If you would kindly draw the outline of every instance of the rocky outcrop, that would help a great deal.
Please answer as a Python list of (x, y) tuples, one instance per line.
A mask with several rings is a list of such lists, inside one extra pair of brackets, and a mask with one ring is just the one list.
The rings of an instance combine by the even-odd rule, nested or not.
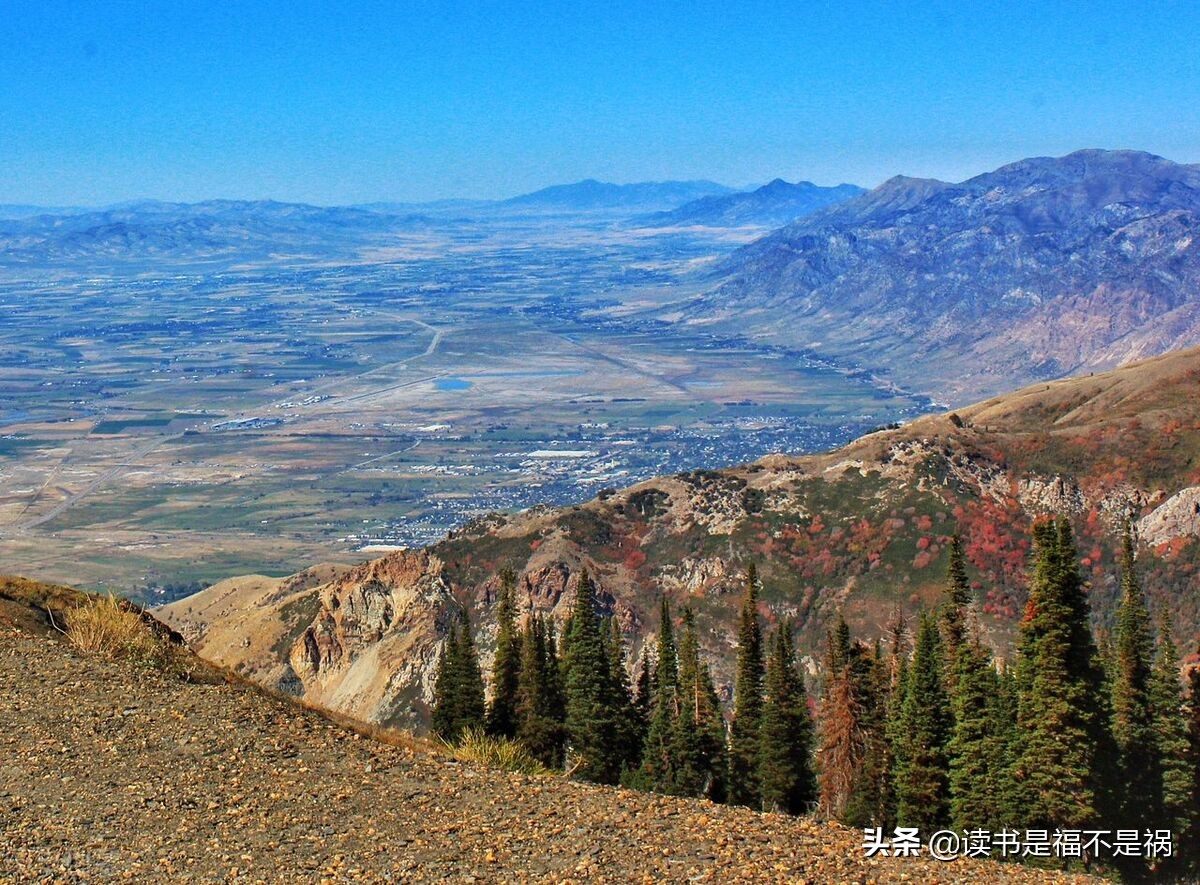
[(1086, 507), (1085, 498), (1077, 483), (1072, 479), (1061, 476), (1055, 476), (1050, 478), (1030, 477), (1019, 480), (1017, 486), (1017, 497), (1023, 507), (1033, 513), (1041, 515), (1058, 514), (1076, 515), (1083, 512)]
[(691, 596), (698, 596), (710, 592), (728, 592), (733, 588), (731, 578), (741, 578), (737, 569), (732, 569), (727, 561), (721, 557), (716, 557), (701, 559), (688, 557), (677, 563), (670, 563), (663, 565), (659, 573), (659, 580), (664, 590), (673, 594)]
[(1200, 486), (1194, 486), (1182, 490), (1169, 498), (1137, 523), (1139, 539), (1144, 543), (1151, 545), (1159, 545), (1179, 538), (1200, 536)]
[(308, 701), (367, 721), (390, 722), (406, 720), (432, 700), (437, 657), (456, 605), (443, 575), (443, 562), (427, 552), (400, 551), (360, 565), (319, 590), (320, 607), (315, 619), (290, 648), (289, 662), (302, 687), (302, 695)]

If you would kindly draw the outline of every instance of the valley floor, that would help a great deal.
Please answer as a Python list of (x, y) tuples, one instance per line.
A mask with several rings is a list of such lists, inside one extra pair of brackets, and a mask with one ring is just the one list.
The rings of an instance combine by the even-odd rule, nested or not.
[(860, 832), (793, 818), (465, 766), (419, 749), (399, 747), (358, 736), (313, 713), (238, 685), (197, 685), (77, 655), (65, 645), (0, 623), (0, 882), (115, 880), (190, 882), (440, 881), (643, 881), (934, 882), (1069, 881), (1058, 876), (996, 863), (895, 858), (863, 860)]

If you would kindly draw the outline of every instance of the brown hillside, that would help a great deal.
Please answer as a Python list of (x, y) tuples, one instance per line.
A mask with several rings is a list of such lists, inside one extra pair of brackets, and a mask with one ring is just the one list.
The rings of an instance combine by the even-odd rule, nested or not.
[(0, 883), (105, 881), (271, 883), (287, 882), (480, 881), (579, 882), (684, 881), (734, 882), (971, 881), (976, 883), (1086, 881), (987, 861), (936, 862), (918, 858), (862, 859), (861, 834), (835, 825), (569, 782), (557, 777), (518, 776), (457, 763), (412, 746), (396, 746), (362, 737), (318, 715), (238, 684), (201, 685), (77, 654), (54, 639), (0, 622)]

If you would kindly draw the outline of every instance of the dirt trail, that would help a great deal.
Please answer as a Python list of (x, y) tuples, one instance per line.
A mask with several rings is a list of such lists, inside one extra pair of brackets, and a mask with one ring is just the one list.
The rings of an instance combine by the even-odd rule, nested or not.
[(0, 882), (76, 881), (201, 882), (435, 881), (716, 882), (1022, 882), (1067, 881), (1050, 874), (991, 863), (862, 858), (858, 831), (750, 811), (463, 766), (418, 749), (396, 747), (360, 737), (319, 716), (242, 686), (188, 684), (154, 673), (78, 656), (64, 644), (5, 625), (0, 618)]

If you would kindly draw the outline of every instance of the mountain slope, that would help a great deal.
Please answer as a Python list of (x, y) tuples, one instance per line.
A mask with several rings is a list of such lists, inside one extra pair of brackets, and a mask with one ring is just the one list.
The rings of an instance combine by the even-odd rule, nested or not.
[(859, 636), (883, 636), (896, 610), (936, 604), (943, 587), (949, 537), (963, 533), (982, 629), (1002, 657), (1008, 654), (1024, 599), (1029, 526), (1040, 515), (1063, 512), (1074, 518), (1095, 617), (1103, 625), (1113, 613), (1118, 591), (1116, 561), (1124, 519), (1136, 520), (1144, 582), (1155, 613), (1170, 613), (1181, 649), (1195, 649), (1200, 632), (1200, 455), (1200, 350), (1174, 353), (1104, 374), (1039, 385), (949, 414), (927, 416), (898, 429), (878, 431), (832, 453), (801, 457), (771, 456), (747, 467), (664, 476), (574, 507), (492, 515), (474, 522), (424, 551), (399, 552), (335, 575), (261, 580), (232, 606), (216, 603), (231, 587), (219, 585), (159, 610), (201, 655), (329, 708), (370, 721), (421, 726), (427, 715), (437, 654), (456, 606), (471, 607), (486, 665), (493, 639), (496, 575), (506, 564), (518, 570), (521, 608), (566, 616), (578, 572), (587, 567), (599, 585), (601, 605), (619, 621), (634, 660), (655, 625), (659, 592), (695, 610), (704, 649), (726, 698), (730, 690), (734, 628), (743, 573), (749, 561), (758, 563), (768, 623), (787, 615), (798, 625), (801, 648), (814, 668), (827, 629), (841, 611)]
[(391, 743), (373, 740), (240, 684), (195, 684), (74, 653), (63, 644), (9, 625), (0, 611), (0, 796), (5, 797), (0, 842), (0, 882), (66, 881), (227, 882), (664, 881), (688, 880), (731, 881), (895, 881), (955, 876), (981, 883), (1091, 881), (994, 862), (966, 860), (947, 865), (928, 858), (864, 859), (861, 832), (834, 825), (700, 802), (579, 784), (557, 777), (528, 777), (460, 764), (390, 735)]
[(708, 196), (690, 202), (670, 211), (656, 213), (638, 220), (647, 226), (678, 226), (695, 225), (721, 227), (748, 226), (780, 227), (820, 209), (847, 200), (864, 193), (864, 188), (845, 183), (832, 187), (821, 187), (805, 180), (794, 184), (777, 179), (750, 192)]
[(1101, 368), (1200, 342), (1200, 167), (1180, 165), (1143, 152), (1090, 150), (1062, 157), (1027, 159), (957, 184), (897, 177), (866, 194), (804, 218), (733, 253), (720, 268), (720, 284), (686, 308), (689, 322), (735, 324), (743, 331), (887, 370), (902, 385), (957, 402), (1038, 379)]

